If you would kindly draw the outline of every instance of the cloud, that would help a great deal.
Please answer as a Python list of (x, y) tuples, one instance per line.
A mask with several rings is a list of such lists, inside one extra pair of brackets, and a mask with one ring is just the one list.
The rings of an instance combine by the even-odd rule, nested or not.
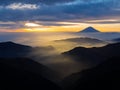
[(52, 5), (58, 3), (62, 3), (74, 1), (76, 0), (2, 0), (1, 2), (0, 0), (0, 5), (8, 5), (14, 3), (21, 3), (32, 4), (36, 4), (40, 3), (48, 5)]
[[(120, 1), (118, 0), (2, 0), (0, 4), (0, 20), (3, 22), (25, 22), (29, 21), (30, 22), (41, 22), (40, 25), (50, 26), (58, 26), (65, 25), (57, 22), (66, 22), (89, 23), (104, 24), (111, 23), (109, 24), (116, 23), (120, 23), (119, 21), (120, 19)], [(109, 20), (107, 21), (105, 21), (91, 22), (95, 20)], [(21, 25), (17, 25), (16, 24), (17, 28), (22, 27), (24, 27), (20, 24)], [(108, 19), (116, 20), (117, 18), (117, 21), (108, 21), (110, 20)], [(13, 26), (11, 24), (11, 27), (15, 28), (14, 27), (14, 23)], [(1, 25), (0, 25), (1, 28), (3, 26)], [(4, 27), (6, 26), (4, 25), (3, 25)], [(9, 24), (8, 26), (10, 27)], [(49, 23), (46, 23), (47, 22)], [(7, 24), (6, 25), (7, 27)]]
[(11, 29), (15, 29), (24, 28), (25, 27), (23, 22), (1, 22), (0, 20), (0, 29), (9, 29), (7, 30)]
[(120, 23), (120, 19), (117, 20), (113, 19), (109, 19), (105, 20), (95, 20), (85, 21), (85, 23), (98, 24), (113, 24)]
[(16, 9), (20, 10), (29, 9), (38, 9), (40, 7), (35, 4), (27, 4), (17, 3), (13, 3), (5, 7), (8, 9), (11, 9), (16, 10)]

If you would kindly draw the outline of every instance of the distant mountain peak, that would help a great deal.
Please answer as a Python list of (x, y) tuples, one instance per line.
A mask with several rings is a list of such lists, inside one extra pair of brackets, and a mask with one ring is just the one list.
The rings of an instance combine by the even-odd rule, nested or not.
[(81, 31), (80, 32), (84, 33), (88, 33), (89, 32), (90, 33), (101, 32), (99, 31), (94, 28), (90, 26), (91, 27), (88, 27)]

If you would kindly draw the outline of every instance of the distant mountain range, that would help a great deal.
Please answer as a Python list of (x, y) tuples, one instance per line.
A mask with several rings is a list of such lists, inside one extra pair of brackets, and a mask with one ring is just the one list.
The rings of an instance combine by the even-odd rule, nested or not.
[(96, 33), (101, 31), (94, 29), (96, 28), (90, 27), (88, 27), (83, 30), (78, 32), (83, 33)]
[[(106, 41), (105, 41), (98, 39), (87, 37), (77, 37), (75, 38), (70, 38), (58, 40), (53, 41), (53, 44), (56, 49), (61, 49), (58, 51), (62, 52), (67, 51), (79, 46), (84, 47), (90, 48), (93, 47), (101, 47), (106, 45), (107, 44), (109, 43)], [(61, 48), (64, 47), (63, 49)]]
[(79, 45), (84, 44), (89, 44), (93, 45), (98, 44), (107, 44), (107, 42), (97, 39), (85, 37), (82, 37), (78, 38), (71, 38), (59, 40), (55, 40), (55, 42), (69, 42), (78, 43)]

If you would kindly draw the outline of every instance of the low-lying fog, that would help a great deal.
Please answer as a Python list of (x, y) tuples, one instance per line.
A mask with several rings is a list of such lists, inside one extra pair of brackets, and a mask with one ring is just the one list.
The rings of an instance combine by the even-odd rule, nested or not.
[[(32, 33), (0, 33), (0, 40), (1, 42), (12, 41), (16, 43), (18, 43), (31, 46), (34, 47), (45, 47), (47, 46), (52, 47), (55, 49), (50, 49), (47, 51), (37, 51), (33, 53), (30, 53), (34, 55), (31, 55), (33, 59), (52, 68), (53, 69), (60, 72), (61, 74), (65, 74), (63, 76), (69, 75), (70, 74), (74, 72), (76, 72), (85, 67), (84, 66), (82, 63), (78, 63), (77, 61), (70, 59), (72, 58), (67, 57), (63, 57), (59, 54), (61, 53), (72, 49), (73, 48), (80, 46), (85, 47), (96, 47), (103, 46), (107, 44), (112, 42), (111, 40), (115, 39), (116, 38), (120, 38), (120, 33), (62, 33), (58, 32), (58, 33), (53, 32), (47, 33), (40, 32), (35, 33), (31, 32)], [(86, 65), (86, 66), (90, 67), (87, 65)]]
[[(64, 50), (63, 51), (67, 51), (68, 49), (68, 48), (71, 49), (71, 48), (68, 47), (72, 47), (73, 48), (77, 46), (80, 46), (80, 42), (79, 44), (77, 40), (77, 43), (75, 43), (67, 41), (55, 42), (57, 40), (64, 40), (70, 38), (77, 38), (86, 37), (93, 38), (105, 41), (108, 41), (115, 38), (120, 38), (120, 33), (71, 33), (65, 32), (67, 33), (57, 32), (50, 32), (48, 33), (44, 32), (46, 33), (40, 32), (30, 32), (28, 33), (0, 33), (0, 40), (1, 42), (8, 41), (12, 41), (18, 43), (27, 45), (36, 47), (37, 46), (52, 46), (58, 48), (56, 49), (61, 48), (61, 49), (63, 48)], [(81, 45), (85, 47), (87, 45)], [(66, 48), (67, 48), (67, 50), (65, 50)], [(94, 48), (94, 45), (93, 46)]]

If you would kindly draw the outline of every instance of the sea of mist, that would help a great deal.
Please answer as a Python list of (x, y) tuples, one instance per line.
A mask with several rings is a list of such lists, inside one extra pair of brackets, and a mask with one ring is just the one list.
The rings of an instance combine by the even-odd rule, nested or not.
[[(112, 43), (111, 42), (111, 40), (116, 38), (120, 38), (120, 33), (76, 33), (70, 32), (72, 33), (64, 32), (33, 32), (29, 32), (27, 33), (0, 33), (0, 42), (4, 42), (11, 41), (17, 43), (34, 47), (44, 47), (51, 46), (55, 49), (54, 50), (48, 51), (41, 51), (33, 52), (32, 55), (34, 57), (31, 57), (32, 59), (37, 61), (38, 62), (48, 66), (49, 67), (59, 72), (64, 77), (71, 74), (72, 73), (74, 73), (86, 68), (87, 68), (86, 66), (90, 67), (89, 66), (81, 63), (78, 63), (77, 61), (70, 59), (72, 58), (66, 57), (61, 56), (61, 53), (67, 51), (68, 51), (76, 47), (80, 46), (82, 45), (76, 44), (68, 43), (54, 43), (55, 40), (61, 40), (71, 38), (80, 38), (85, 37), (94, 38), (108, 42)], [(93, 46), (90, 47), (94, 47), (94, 44)]]
[(12, 33), (14, 32), (10, 33), (9, 32), (7, 33), (0, 33), (0, 42), (12, 41), (18, 43), (27, 45), (36, 47), (37, 46), (46, 46), (51, 45), (51, 42), (55, 40), (58, 40), (70, 38), (83, 37), (87, 37), (94, 38), (102, 40), (110, 40), (116, 38), (120, 38), (120, 33), (74, 33), (70, 32), (72, 33), (68, 32), (26, 32), (20, 33), (22, 32), (16, 33)]
[[(35, 47), (39, 47), (52, 46), (58, 50), (58, 51), (62, 52), (67, 51), (75, 47), (81, 46), (79, 44), (69, 43), (70, 42), (62, 43), (63, 42), (57, 43), (59, 42), (55, 43), (54, 42), (55, 40), (59, 40), (71, 38), (76, 38), (85, 37), (94, 38), (105, 41), (109, 41), (115, 38), (120, 38), (120, 33), (74, 33), (70, 32), (72, 33), (68, 32), (70, 33), (66, 32), (25, 32), (21, 33), (0, 33), (0, 42), (13, 41), (13, 42), (22, 44)], [(95, 45), (91, 46), (91, 47), (95, 47), (93, 46)], [(85, 44), (84, 47), (86, 46)]]

